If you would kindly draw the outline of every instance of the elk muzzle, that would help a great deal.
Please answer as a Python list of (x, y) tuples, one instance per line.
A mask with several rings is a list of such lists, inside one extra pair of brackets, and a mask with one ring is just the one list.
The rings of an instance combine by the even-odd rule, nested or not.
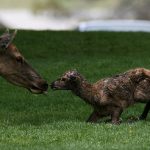
[(37, 94), (46, 93), (48, 89), (48, 85), (46, 81), (42, 80), (42, 81), (34, 83), (30, 86), (29, 90), (33, 93)]

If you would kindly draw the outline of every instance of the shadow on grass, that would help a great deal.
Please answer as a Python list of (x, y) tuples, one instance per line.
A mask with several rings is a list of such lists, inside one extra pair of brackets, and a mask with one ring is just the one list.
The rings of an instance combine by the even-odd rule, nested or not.
[[(85, 103), (80, 103), (80, 101), (76, 101), (68, 103), (67, 98), (63, 104), (57, 102), (57, 101), (49, 103), (47, 99), (45, 102), (41, 103), (37, 101), (40, 104), (35, 104), (35, 100), (30, 103), (31, 106), (29, 106), (29, 102), (27, 101), (21, 101), (11, 107), (9, 107), (13, 104), (6, 102), (6, 104), (2, 103), (3, 107), (1, 105), (0, 112), (0, 124), (15, 125), (27, 124), (37, 126), (59, 122), (81, 122), (85, 123), (90, 114), (91, 110), (89, 106), (84, 104)], [(141, 108), (141, 106), (136, 106), (138, 107), (127, 109), (124, 114), (123, 112), (121, 124), (130, 124), (138, 122), (140, 122), (143, 120), (139, 120), (137, 116), (139, 116), (139, 108)], [(106, 123), (111, 123), (110, 117), (106, 117), (104, 118), (99, 120), (97, 124)], [(131, 115), (132, 114), (134, 110), (134, 115)], [(137, 113), (136, 111), (137, 108)]]
[[(78, 97), (72, 96), (72, 94), (68, 94), (68, 92), (64, 93), (59, 92), (60, 94), (55, 93), (53, 94), (51, 93), (47, 96), (34, 96), (27, 93), (23, 98), (22, 96), (18, 94), (21, 97), (19, 98), (15, 96), (7, 99), (3, 98), (0, 99), (0, 124), (17, 125), (27, 124), (32, 125), (39, 126), (41, 125), (54, 123), (61, 122), (81, 122), (85, 123), (91, 112), (91, 107), (86, 104), (79, 99)], [(126, 109), (122, 115), (122, 123), (120, 124), (126, 124), (138, 122), (137, 117), (132, 117), (134, 116), (138, 116), (141, 112), (142, 109), (143, 111), (143, 105), (140, 104), (130, 108)], [(108, 117), (98, 121), (98, 124), (104, 123)]]
[[(87, 120), (87, 114), (85, 117), (85, 113), (81, 118), (81, 115), (76, 113), (77, 112), (72, 113), (72, 115), (69, 115), (69, 113), (57, 113), (53, 114), (49, 113), (44, 113), (40, 112), (37, 114), (35, 113), (34, 115), (33, 113), (31, 114), (28, 112), (24, 113), (20, 112), (10, 112), (8, 113), (3, 115), (3, 117), (0, 117), (0, 121), (2, 124), (4, 123), (8, 125), (19, 125), (26, 124), (30, 125), (39, 126), (46, 124), (50, 124), (60, 122), (73, 122), (86, 123), (86, 118)], [(125, 118), (122, 119), (120, 124), (132, 124), (140, 122), (145, 122), (143, 121), (149, 122), (149, 120), (139, 120), (138, 117), (134, 116)], [(107, 124), (111, 124), (111, 118), (110, 120), (108, 116), (107, 118), (102, 119), (97, 122), (96, 125)], [(89, 123), (87, 123), (87, 124), (91, 124)]]

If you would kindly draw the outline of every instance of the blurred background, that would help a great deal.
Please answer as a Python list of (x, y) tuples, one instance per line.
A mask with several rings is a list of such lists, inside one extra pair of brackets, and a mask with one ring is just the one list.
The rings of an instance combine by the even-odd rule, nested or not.
[(3, 28), (31, 29), (34, 30), (78, 30), (82, 31), (93, 30), (139, 30), (150, 31), (150, 22), (149, 24), (150, 16), (149, 10), (150, 8), (150, 0), (91, 0), (24, 0), (0, 0), (0, 27)]

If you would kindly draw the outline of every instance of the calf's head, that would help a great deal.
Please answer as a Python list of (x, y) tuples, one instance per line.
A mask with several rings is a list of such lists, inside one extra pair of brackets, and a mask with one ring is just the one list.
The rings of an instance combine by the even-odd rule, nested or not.
[(21, 54), (17, 48), (12, 42), (16, 34), (16, 30), (15, 32), (11, 34), (8, 32), (0, 36), (0, 75), (6, 79), (8, 81), (15, 85), (23, 87), (27, 89), (33, 93), (37, 93), (38, 94), (43, 93), (47, 91), (48, 85), (44, 79), (42, 79), (40, 75), (32, 68)]
[(52, 82), (50, 86), (51, 86), (52, 89), (57, 90), (71, 90), (79, 86), (80, 84), (84, 79), (76, 70), (73, 70), (65, 72), (62, 76), (55, 81)]

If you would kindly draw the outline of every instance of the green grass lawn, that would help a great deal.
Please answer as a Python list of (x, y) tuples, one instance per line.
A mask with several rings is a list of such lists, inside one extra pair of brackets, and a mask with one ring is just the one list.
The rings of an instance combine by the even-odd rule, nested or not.
[[(0, 149), (7, 150), (21, 149), (30, 150), (50, 150), (83, 150), (87, 149), (92, 150), (103, 149), (101, 150), (116, 149), (145, 149), (149, 149), (150, 145), (150, 116), (148, 116), (147, 121), (139, 121), (132, 124), (128, 122), (128, 116), (139, 116), (143, 110), (144, 104), (138, 104), (125, 110), (122, 115), (123, 122), (121, 125), (117, 126), (101, 122), (97, 124), (90, 124), (85, 122), (92, 110), (91, 107), (86, 104), (79, 98), (75, 96), (69, 91), (52, 91), (50, 88), (47, 95), (35, 95), (28, 92), (27, 90), (11, 85), (1, 78), (0, 91)], [(81, 73), (91, 82), (95, 82), (101, 78), (113, 75), (127, 70), (132, 68), (143, 67), (150, 69), (150, 34), (146, 33), (126, 33), (104, 32), (88, 32), (84, 33), (74, 32), (53, 32), (47, 31), (43, 32), (19, 31), (19, 32), (14, 42), (28, 61), (49, 83), (54, 80), (67, 70), (76, 68)]]

